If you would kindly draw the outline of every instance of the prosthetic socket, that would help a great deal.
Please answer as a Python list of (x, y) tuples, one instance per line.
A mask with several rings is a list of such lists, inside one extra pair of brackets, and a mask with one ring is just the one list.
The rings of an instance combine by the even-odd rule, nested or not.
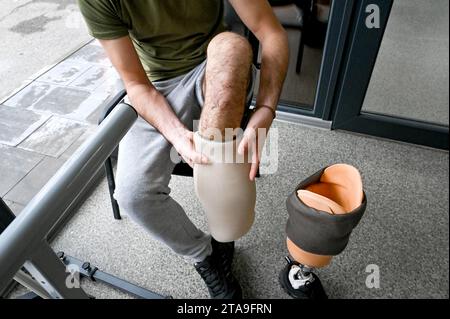
[(256, 198), (256, 189), (255, 182), (251, 182), (248, 177), (250, 172), (251, 163), (249, 163), (246, 156), (241, 156), (237, 154), (237, 147), (242, 139), (242, 135), (235, 139), (227, 142), (221, 142), (206, 140), (196, 132), (194, 139), (196, 150), (206, 156), (210, 159), (211, 164), (207, 165), (195, 165), (194, 170), (194, 180), (196, 193), (205, 211), (211, 235), (219, 242), (227, 242), (234, 241), (244, 236), (250, 229), (254, 221)]
[(321, 170), (301, 183), (297, 188), (295, 192), (290, 195), (286, 202), (289, 215), (286, 229), (287, 233), (287, 245), (291, 256), (298, 262), (309, 267), (316, 268), (327, 266), (331, 261), (332, 257), (341, 253), (346, 247), (353, 229), (357, 226), (365, 211), (367, 203), (360, 174), (356, 168), (343, 164), (338, 164)]

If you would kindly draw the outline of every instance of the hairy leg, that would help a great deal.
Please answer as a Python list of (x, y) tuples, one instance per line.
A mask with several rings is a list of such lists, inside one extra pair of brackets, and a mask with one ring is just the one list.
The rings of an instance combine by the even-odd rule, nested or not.
[(252, 52), (251, 47), (247, 40), (239, 35), (227, 32), (220, 34), (213, 39), (208, 48), (208, 59), (204, 84), (204, 95), (205, 99), (200, 124), (200, 135), (195, 134), (195, 145), (213, 162), (209, 165), (195, 165), (194, 170), (194, 178), (196, 193), (205, 211), (212, 236), (218, 241), (227, 242), (237, 240), (247, 233), (253, 224), (256, 199), (256, 190), (255, 183), (249, 180), (250, 163), (238, 162), (235, 157), (238, 141), (234, 141), (231, 136), (226, 136), (226, 129), (234, 130), (240, 127), (244, 112), (249, 82), (252, 59)]
[(245, 108), (247, 92), (250, 79), (250, 73), (253, 56), (251, 47), (247, 39), (237, 34), (229, 32), (225, 32), (218, 35), (210, 42), (207, 53), (208, 57), (205, 76), (203, 84), (203, 91), (205, 101), (200, 122), (200, 133), (203, 137), (214, 141), (218, 138), (216, 133), (220, 132), (222, 140), (225, 136), (225, 128), (235, 129), (240, 127)]

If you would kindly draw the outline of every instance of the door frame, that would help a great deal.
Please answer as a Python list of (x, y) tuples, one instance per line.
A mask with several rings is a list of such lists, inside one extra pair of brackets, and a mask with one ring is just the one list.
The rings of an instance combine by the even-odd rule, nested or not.
[(327, 32), (316, 92), (313, 107), (296, 103), (292, 103), (285, 101), (279, 101), (278, 111), (285, 114), (293, 114), (299, 116), (316, 118), (315, 121), (319, 119), (328, 121), (332, 106), (332, 102), (338, 81), (339, 69), (344, 57), (345, 47), (347, 37), (350, 27), (353, 8), (356, 0), (336, 0), (332, 2)]

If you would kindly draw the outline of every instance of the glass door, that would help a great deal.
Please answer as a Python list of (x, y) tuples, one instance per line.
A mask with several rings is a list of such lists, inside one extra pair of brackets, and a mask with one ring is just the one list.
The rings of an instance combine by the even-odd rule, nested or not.
[[(287, 77), (279, 106), (279, 118), (287, 120), (296, 121), (324, 127), (331, 128), (330, 116), (332, 107), (333, 96), (338, 82), (339, 68), (344, 58), (345, 46), (350, 26), (354, 4), (356, 0), (269, 0), (277, 17), (288, 33), (291, 53), (290, 63)], [(259, 45), (255, 37), (248, 32), (228, 2), (225, 0), (225, 20), (229, 29), (235, 32), (247, 35), (255, 48)], [(255, 62), (260, 61), (260, 57), (256, 57)], [(258, 84), (256, 85), (255, 97), (257, 93)]]
[(354, 3), (354, 12), (340, 73), (340, 79), (335, 92), (332, 112), (333, 128), (353, 131), (361, 133), (439, 148), (448, 150), (449, 102), (449, 0), (435, 0), (431, 1), (421, 0), (362, 0)]
[[(329, 98), (335, 87), (337, 79), (337, 67), (343, 57), (343, 50), (349, 26), (353, 1), (349, 0), (301, 0), (295, 1), (273, 0), (271, 3), (275, 13), (287, 31), (289, 38), (291, 54), (290, 65), (279, 108), (282, 113), (300, 115), (304, 119), (308, 117), (328, 121), (331, 104)], [(290, 5), (282, 5), (290, 2), (295, 2)], [(320, 121), (314, 122), (320, 126)]]

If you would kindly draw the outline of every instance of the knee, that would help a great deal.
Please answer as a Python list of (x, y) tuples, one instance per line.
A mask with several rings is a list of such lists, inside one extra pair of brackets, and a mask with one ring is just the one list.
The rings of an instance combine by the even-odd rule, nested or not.
[(244, 107), (247, 95), (247, 90), (250, 80), (252, 57), (252, 49), (247, 39), (237, 34), (230, 32), (225, 32), (219, 34), (213, 38), (208, 47), (208, 60), (203, 90), (205, 95), (205, 103), (201, 117), (200, 130), (203, 136), (213, 139), (217, 139), (217, 134), (219, 130), (223, 138), (226, 128), (236, 128), (240, 126), (244, 112)]
[(208, 55), (211, 56), (222, 55), (227, 54), (235, 57), (238, 56), (240, 61), (244, 61), (249, 64), (251, 64), (253, 57), (253, 53), (252, 48), (248, 40), (244, 37), (236, 33), (230, 32), (222, 32), (217, 35), (213, 38), (209, 44), (208, 49)]
[(159, 203), (164, 202), (169, 196), (169, 191), (163, 187), (157, 184), (145, 185), (141, 185), (132, 181), (128, 182), (123, 182), (119, 184), (115, 192), (114, 196), (122, 210), (132, 217), (136, 217), (140, 220), (141, 215), (147, 215), (152, 214), (152, 208), (157, 207)]

